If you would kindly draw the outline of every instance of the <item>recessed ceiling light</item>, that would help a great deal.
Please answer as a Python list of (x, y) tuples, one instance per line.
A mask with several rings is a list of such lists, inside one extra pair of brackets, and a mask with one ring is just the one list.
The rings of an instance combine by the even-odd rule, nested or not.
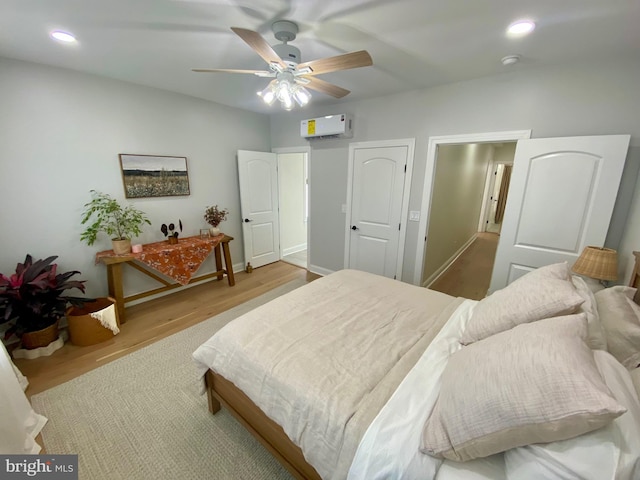
[(67, 43), (71, 43), (76, 42), (76, 40), (75, 36), (70, 33), (58, 30), (57, 30), (50, 32), (50, 36), (56, 40)]
[(507, 32), (508, 34), (516, 36), (520, 36), (525, 35), (530, 33), (534, 30), (536, 25), (533, 21), (529, 20), (520, 20), (513, 23), (508, 27)]

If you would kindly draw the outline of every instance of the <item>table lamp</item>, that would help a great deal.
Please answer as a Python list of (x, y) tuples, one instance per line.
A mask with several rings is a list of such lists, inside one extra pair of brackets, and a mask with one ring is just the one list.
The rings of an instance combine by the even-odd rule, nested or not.
[(591, 246), (587, 246), (571, 268), (575, 273), (598, 280), (606, 287), (608, 281), (615, 281), (617, 278), (617, 251), (612, 249), (601, 247)]

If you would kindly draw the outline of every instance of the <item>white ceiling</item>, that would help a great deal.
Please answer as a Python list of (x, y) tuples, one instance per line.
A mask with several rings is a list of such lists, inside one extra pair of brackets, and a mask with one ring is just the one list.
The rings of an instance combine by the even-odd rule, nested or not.
[[(323, 104), (374, 97), (491, 75), (507, 71), (577, 61), (583, 62), (618, 56), (640, 62), (640, 0), (214, 0), (0, 0), (0, 56), (58, 66), (182, 93), (236, 107), (265, 113), (278, 110), (279, 106), (266, 107), (255, 93), (270, 81), (250, 75), (191, 72), (191, 68), (265, 69), (267, 64), (229, 28), (233, 26), (256, 30), (271, 44), (277, 43), (270, 28), (272, 22), (282, 18), (299, 23), (300, 33), (292, 44), (301, 49), (303, 62), (366, 48), (373, 58), (374, 66), (323, 75), (319, 77), (353, 92), (341, 101), (314, 91), (312, 103)], [(531, 35), (518, 39), (508, 38), (504, 31), (510, 23), (524, 17), (534, 20), (538, 27)], [(72, 32), (78, 39), (77, 45), (64, 45), (51, 40), (47, 33), (56, 28)], [(502, 66), (500, 59), (509, 54), (522, 54), (522, 62), (510, 67)]]

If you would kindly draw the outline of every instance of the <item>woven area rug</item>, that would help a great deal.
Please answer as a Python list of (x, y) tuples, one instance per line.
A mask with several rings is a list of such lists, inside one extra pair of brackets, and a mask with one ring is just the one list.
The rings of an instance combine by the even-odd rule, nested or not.
[(67, 382), (32, 397), (33, 409), (50, 419), (42, 432), (47, 454), (79, 454), (79, 479), (137, 480), (160, 479), (244, 479), (292, 479), (289, 474), (224, 408), (214, 416), (208, 412), (206, 395), (201, 395), (194, 362), (191, 355), (196, 348), (230, 320), (276, 297), (303, 285), (303, 280), (291, 282), (205, 321)]

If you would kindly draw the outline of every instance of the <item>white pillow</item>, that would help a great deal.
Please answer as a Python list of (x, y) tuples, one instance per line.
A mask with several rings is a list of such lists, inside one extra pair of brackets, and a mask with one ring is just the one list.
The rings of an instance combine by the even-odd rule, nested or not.
[(602, 427), (626, 411), (611, 395), (596, 366), (592, 351), (585, 342), (587, 335), (587, 324), (585, 314), (552, 318), (518, 326), (463, 348), (451, 356), (442, 376), (439, 397), (423, 429), (421, 451), (430, 455), (460, 461), (484, 457), (527, 444), (565, 440)]
[(572, 281), (578, 293), (584, 300), (576, 312), (579, 313), (583, 312), (587, 315), (588, 329), (588, 345), (593, 349), (607, 350), (607, 344), (605, 332), (601, 324), (594, 294), (592, 290), (582, 277), (573, 274)]
[(571, 275), (568, 264), (564, 262), (539, 268), (528, 273), (507, 286), (482, 300), (476, 305), (473, 315), (460, 341), (463, 345), (467, 345), (500, 332), (510, 329), (520, 324), (531, 322), (546, 318), (574, 313), (584, 300), (578, 293), (571, 280)]
[(640, 431), (637, 426), (640, 425), (640, 402), (636, 396), (630, 381), (629, 372), (606, 351), (595, 351), (594, 358), (597, 366), (605, 382), (618, 402), (627, 408), (627, 412), (615, 419), (605, 427), (582, 435), (572, 439), (544, 444), (535, 444), (508, 450), (504, 455), (507, 477), (521, 480), (564, 479), (599, 480), (605, 479), (632, 480), (640, 479)]
[(621, 363), (629, 369), (636, 368), (640, 363), (640, 307), (632, 301), (636, 292), (635, 288), (623, 286), (615, 286), (595, 293), (600, 318), (607, 337), (608, 351)]

